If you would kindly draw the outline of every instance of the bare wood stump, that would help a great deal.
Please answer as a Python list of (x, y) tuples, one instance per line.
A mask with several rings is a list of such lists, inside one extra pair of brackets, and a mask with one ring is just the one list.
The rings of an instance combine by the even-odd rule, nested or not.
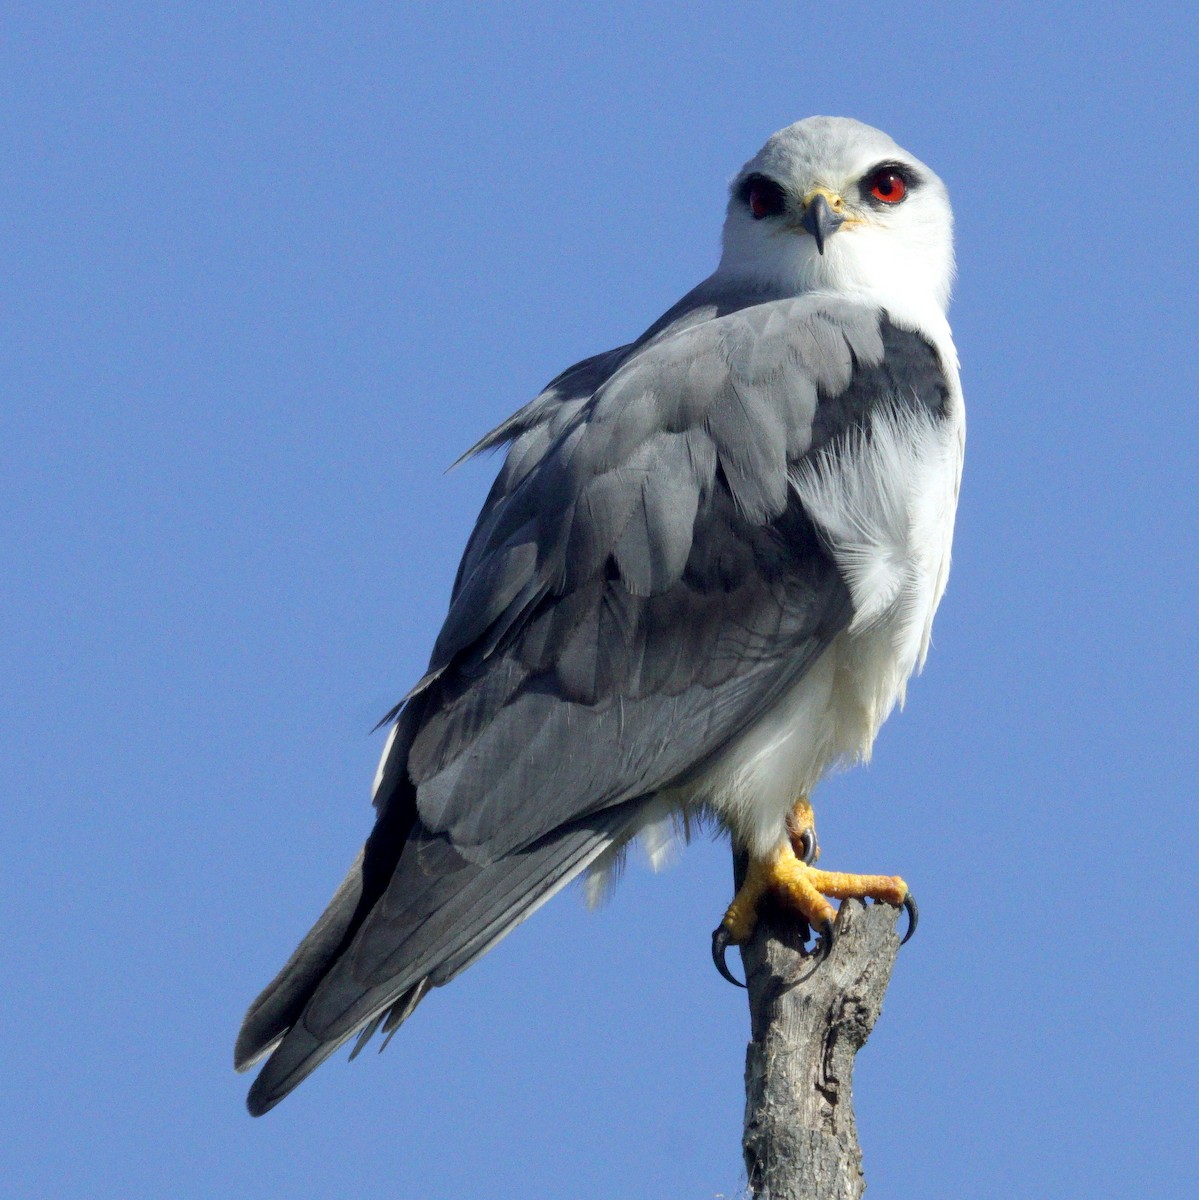
[(741, 949), (748, 987), (752, 1036), (746, 1055), (746, 1102), (743, 1148), (751, 1195), (758, 1200), (858, 1200), (866, 1187), (852, 1101), (852, 1076), (855, 1057), (878, 1019), (899, 946), (896, 928), (899, 909), (847, 900), (841, 904), (832, 954), (822, 963), (803, 953), (801, 932), (794, 919), (764, 908), (753, 940)]

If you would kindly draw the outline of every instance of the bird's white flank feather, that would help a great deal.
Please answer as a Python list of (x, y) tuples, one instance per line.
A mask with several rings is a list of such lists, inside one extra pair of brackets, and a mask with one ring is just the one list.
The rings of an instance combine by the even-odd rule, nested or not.
[(828, 769), (839, 761), (868, 760), (878, 728), (904, 696), (909, 677), (922, 666), (929, 644), (933, 616), (946, 584), (961, 462), (961, 420), (898, 412), (876, 419), (871, 438), (857, 437), (840, 453), (820, 453), (796, 475), (795, 488), (823, 534), (850, 588), (855, 618), (777, 707), (729, 748), (703, 778), (696, 792), (755, 854), (765, 854), (786, 835), (786, 819), (797, 798), (808, 795)]

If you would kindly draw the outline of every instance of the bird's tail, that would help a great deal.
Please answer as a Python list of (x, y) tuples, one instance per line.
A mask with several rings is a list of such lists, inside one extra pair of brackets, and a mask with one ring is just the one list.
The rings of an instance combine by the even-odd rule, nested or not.
[(244, 1019), (235, 1045), (234, 1066), (239, 1071), (246, 1071), (272, 1050), (296, 1021), (316, 987), (335, 961), (350, 929), (362, 895), (364, 851), (360, 852), (325, 911), (277, 975), (252, 1003)]
[(639, 814), (643, 802), (635, 802), (586, 818), (524, 849), (487, 864), (470, 864), (440, 839), (409, 838), (385, 892), (361, 921), (354, 918), (361, 886), (352, 870), (329, 909), (277, 978), (252, 1007), (238, 1042), (238, 1064), (247, 1066), (272, 1051), (250, 1091), (246, 1104), (254, 1116), (268, 1111), (350, 1038), (360, 1035), (358, 1050), (377, 1029), (392, 1033), (431, 987), (441, 986), (471, 964), (583, 870), (615, 840), (619, 840)]

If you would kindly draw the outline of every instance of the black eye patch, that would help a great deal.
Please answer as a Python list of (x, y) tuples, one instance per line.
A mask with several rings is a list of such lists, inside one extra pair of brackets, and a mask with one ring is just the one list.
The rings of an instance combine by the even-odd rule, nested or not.
[(755, 173), (747, 177), (741, 184), (738, 190), (738, 197), (749, 209), (753, 218), (759, 220), (767, 217), (780, 215), (786, 208), (786, 194), (782, 186), (769, 177)]

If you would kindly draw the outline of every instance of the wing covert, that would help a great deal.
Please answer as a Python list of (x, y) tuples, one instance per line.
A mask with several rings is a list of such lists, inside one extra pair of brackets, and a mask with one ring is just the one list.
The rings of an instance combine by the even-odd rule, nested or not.
[(421, 823), (472, 862), (491, 861), (582, 817), (683, 782), (773, 703), (853, 617), (849, 592), (789, 481), (805, 457), (852, 430), (869, 430), (871, 414), (883, 406), (944, 404), (944, 378), (932, 346), (865, 305), (800, 298), (760, 304), (668, 334), (621, 356), (590, 397), (546, 402), (520, 427), (468, 548), (429, 670), (424, 718), (405, 753)]

